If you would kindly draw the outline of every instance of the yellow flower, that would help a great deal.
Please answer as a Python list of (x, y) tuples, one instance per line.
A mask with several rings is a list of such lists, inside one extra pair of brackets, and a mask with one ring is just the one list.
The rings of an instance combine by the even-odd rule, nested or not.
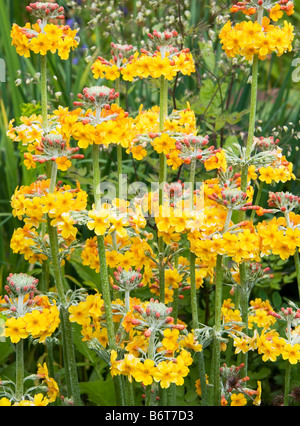
[(231, 402), (230, 406), (245, 406), (247, 403), (247, 401), (245, 397), (242, 393), (238, 393), (240, 394), (232, 394), (231, 397)]
[(11, 401), (6, 398), (2, 398), (1, 400), (0, 398), (0, 407), (3, 406), (11, 406)]
[(18, 343), (21, 339), (25, 339), (29, 336), (29, 332), (26, 329), (26, 323), (23, 318), (19, 317), (21, 318), (10, 318), (6, 320), (5, 327), (5, 335), (6, 337), (10, 337), (12, 343)]
[(289, 343), (285, 345), (282, 352), (282, 357), (284, 360), (288, 360), (290, 364), (297, 364), (300, 360), (300, 344), (295, 344), (293, 345)]
[(93, 220), (91, 222), (90, 220), (87, 224), (88, 229), (93, 230), (94, 230), (95, 234), (98, 235), (104, 235), (106, 231), (109, 226), (108, 221), (108, 217), (109, 215), (107, 210), (103, 208), (102, 209), (98, 211), (94, 210), (89, 212), (88, 216)]
[(75, 238), (77, 233), (77, 229), (73, 226), (75, 223), (74, 219), (71, 217), (69, 213), (62, 212), (61, 217), (62, 221), (58, 223), (58, 228), (61, 232), (62, 237), (67, 241), (70, 237)]
[(69, 316), (70, 322), (75, 322), (81, 325), (85, 325), (90, 323), (90, 320), (88, 316), (88, 312), (87, 307), (85, 302), (81, 302), (76, 306), (73, 305), (69, 307), (70, 318)]
[(160, 153), (164, 153), (166, 155), (170, 153), (173, 148), (174, 150), (175, 146), (175, 140), (171, 138), (168, 134), (164, 133), (159, 137), (155, 138), (153, 142), (152, 141), (152, 145), (155, 151), (160, 154)]
[(171, 362), (162, 361), (157, 365), (157, 369), (155, 373), (154, 374), (154, 379), (156, 382), (160, 382), (161, 389), (165, 389), (169, 387), (171, 383), (175, 383), (177, 379), (177, 374), (174, 368), (174, 364)]
[(30, 47), (33, 52), (37, 54), (40, 54), (44, 56), (47, 54), (48, 50), (50, 50), (50, 41), (49, 37), (45, 34), (44, 33), (40, 33), (37, 37), (33, 38), (30, 43)]
[(174, 365), (174, 371), (176, 372), (177, 376), (176, 380), (175, 382), (177, 386), (182, 386), (184, 383), (184, 377), (188, 376), (188, 375), (190, 371), (186, 364), (185, 363), (184, 358), (181, 358), (181, 356), (179, 356), (176, 358), (176, 362)]
[(266, 167), (261, 167), (259, 170), (259, 180), (268, 184), (271, 184), (274, 179), (274, 168), (270, 166)]
[(132, 377), (134, 376), (136, 367), (139, 363), (139, 359), (134, 356), (135, 355), (130, 354), (126, 354), (124, 358), (121, 362), (117, 367), (121, 374), (127, 376), (129, 381), (132, 382)]
[(50, 402), (50, 400), (42, 394), (40, 393), (34, 396), (34, 398), (33, 402), (34, 406), (48, 406), (48, 405)]
[(58, 167), (58, 170), (65, 171), (66, 171), (70, 168), (72, 164), (70, 160), (65, 156), (64, 156), (56, 159), (55, 161)]
[(154, 361), (149, 359), (145, 359), (143, 363), (139, 362), (135, 367), (133, 375), (134, 379), (138, 382), (142, 382), (144, 386), (148, 386), (152, 384), (153, 382), (153, 376), (155, 373), (156, 369)]
[(165, 272), (165, 282), (167, 286), (171, 286), (174, 288), (178, 288), (180, 283), (183, 281), (183, 275), (178, 273), (177, 269), (167, 269)]
[(27, 170), (30, 170), (31, 168), (35, 169), (36, 167), (36, 161), (35, 163), (33, 155), (29, 153), (25, 153), (24, 156), (24, 165), (26, 166)]
[(166, 350), (174, 351), (175, 350), (179, 347), (178, 343), (179, 331), (180, 330), (174, 329), (175, 330), (167, 329), (163, 331), (164, 339), (162, 340), (162, 344)]
[(269, 15), (272, 20), (276, 22), (283, 16), (283, 11), (281, 11), (281, 8), (279, 4), (278, 3), (270, 10), (270, 14)]
[(24, 318), (24, 320), (26, 324), (26, 331), (30, 333), (34, 336), (39, 335), (41, 332), (46, 330), (48, 326), (47, 318), (46, 317), (43, 313), (36, 309), (30, 313), (27, 313)]

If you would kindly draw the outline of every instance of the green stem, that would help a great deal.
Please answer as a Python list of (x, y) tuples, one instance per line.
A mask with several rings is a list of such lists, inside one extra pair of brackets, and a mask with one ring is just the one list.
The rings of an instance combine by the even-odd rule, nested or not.
[(213, 377), (214, 389), (213, 406), (219, 406), (221, 400), (220, 377), (220, 342), (219, 335), (221, 332), (221, 318), (222, 298), (223, 276), (223, 256), (218, 254), (216, 264), (215, 287), (215, 323), (214, 327), (216, 335), (214, 339), (213, 346)]
[[(159, 131), (162, 132), (164, 131), (164, 123), (168, 113), (168, 82), (163, 75), (160, 81), (160, 102), (159, 125)], [(164, 249), (165, 245), (162, 237), (158, 238), (159, 260), (159, 270), (160, 292), (160, 302), (163, 303), (165, 302), (165, 278), (164, 255)], [(164, 153), (159, 154), (159, 206), (163, 206), (164, 190), (163, 186), (166, 181), (167, 177), (167, 170), (166, 157)]]
[[(222, 306), (223, 284), (223, 255), (218, 255), (217, 258), (215, 270), (215, 322), (214, 326), (215, 336), (213, 344), (213, 381), (214, 385), (213, 404), (215, 406), (219, 406), (221, 401), (220, 373), (220, 362), (221, 358), (220, 347), (220, 336), (222, 329), (222, 317), (221, 312)], [(224, 233), (228, 230), (232, 216), (232, 210), (228, 210), (226, 219), (222, 233)]]
[[(122, 145), (118, 143), (117, 148), (117, 163), (118, 183), (118, 190), (117, 194), (118, 198), (122, 199), (123, 196), (122, 191), (122, 177), (123, 169), (122, 165), (123, 157)], [(120, 86), (121, 80), (119, 77), (116, 81), (116, 92), (120, 94)], [(119, 107), (120, 105), (120, 97), (116, 99), (116, 103)]]
[[(172, 306), (173, 308), (173, 313), (174, 323), (177, 324), (179, 307), (179, 288), (175, 288), (174, 290)], [(178, 271), (179, 263), (179, 256), (177, 253), (174, 260), (174, 266), (177, 271)]]
[[(246, 193), (247, 187), (247, 178), (249, 165), (248, 162), (250, 158), (252, 149), (255, 132), (256, 114), (257, 109), (258, 87), (258, 76), (259, 60), (258, 55), (254, 55), (252, 69), (251, 97), (250, 106), (250, 114), (249, 121), (248, 136), (245, 155), (246, 163), (242, 168), (241, 175), (241, 190)], [(263, 8), (258, 6), (258, 15), (257, 22), (262, 25), (263, 15)], [(241, 220), (244, 220), (246, 213), (241, 211)]]
[(42, 115), (43, 125), (44, 131), (47, 131), (48, 127), (48, 115), (47, 111), (48, 107), (47, 94), (47, 56), (45, 55), (40, 55), (41, 59), (41, 97)]
[[(198, 305), (196, 285), (196, 268), (195, 264), (196, 258), (195, 254), (190, 251), (190, 275), (191, 297), (192, 321), (192, 328), (195, 329), (198, 327), (199, 320), (198, 313)], [(193, 158), (191, 163), (190, 178), (190, 208), (192, 212), (194, 205), (194, 192), (195, 180), (196, 162), (196, 158)]]
[(135, 406), (135, 402), (134, 391), (133, 382), (130, 382), (128, 379), (127, 381), (127, 388), (128, 402), (128, 406)]
[[(198, 306), (199, 302), (197, 297), (196, 280), (196, 255), (190, 251), (190, 275), (191, 297), (192, 323), (192, 327), (194, 330), (198, 328), (199, 320)], [(202, 405), (205, 406), (207, 405), (207, 389), (205, 369), (205, 364), (203, 351), (197, 353), (195, 358), (199, 374), (201, 391), (201, 397)], [(196, 158), (192, 158), (191, 164), (190, 175), (190, 210), (193, 211), (194, 207), (194, 192), (195, 186), (196, 164)]]
[(297, 281), (298, 289), (299, 299), (300, 297), (300, 267), (299, 252), (297, 248), (294, 257), (296, 272)]
[[(76, 363), (75, 352), (73, 340), (72, 326), (69, 320), (69, 316), (67, 306), (67, 299), (65, 294), (60, 260), (59, 245), (57, 229), (51, 225), (51, 220), (48, 216), (48, 232), (50, 245), (52, 265), (55, 284), (60, 301), (60, 311), (61, 327), (64, 351), (63, 352), (64, 359), (66, 380), (69, 397), (73, 397), (75, 407), (76, 406), (81, 406), (82, 402), (80, 396), (80, 392), (78, 378), (78, 373)], [(53, 161), (51, 171), (49, 193), (53, 193), (55, 190), (57, 174), (57, 165)]]
[[(114, 327), (111, 300), (110, 288), (108, 271), (106, 259), (106, 254), (105, 247), (104, 236), (98, 236), (97, 240), (98, 242), (98, 248), (101, 274), (100, 275), (101, 288), (103, 299), (104, 299), (106, 324), (108, 334), (109, 344), (112, 349), (117, 350)], [(100, 182), (100, 178), (99, 157), (99, 146), (95, 144), (93, 146), (93, 168), (94, 190), (94, 198), (96, 209), (99, 209), (101, 205)]]
[[(146, 387), (146, 400), (145, 402), (146, 406), (157, 406), (155, 393), (153, 384)], [(148, 352), (148, 359), (154, 360), (155, 352), (155, 330), (153, 330), (151, 334), (149, 339)]]
[[(257, 109), (258, 87), (258, 79), (259, 59), (257, 54), (253, 57), (252, 73), (251, 94), (248, 136), (245, 155), (245, 164), (242, 168), (241, 173), (241, 191), (245, 192), (247, 191), (249, 162), (251, 155), (255, 132), (256, 115)], [(242, 320), (246, 328), (244, 331), (247, 332), (248, 326), (248, 303), (249, 294), (247, 286), (247, 282), (246, 263), (239, 264), (240, 278), (240, 288), (241, 290), (240, 305), (242, 316)], [(261, 25), (262, 23), (264, 11), (262, 7), (258, 7), (258, 13), (257, 22)], [(247, 375), (248, 354), (241, 354), (242, 361), (245, 365), (245, 374)], [(246, 218), (246, 212), (241, 210), (239, 220), (243, 222)]]
[[(104, 302), (105, 310), (105, 316), (109, 345), (112, 350), (117, 350), (117, 346), (114, 327), (111, 300), (109, 277), (106, 259), (106, 254), (104, 236), (98, 236), (97, 240), (100, 265), (100, 288)], [(96, 209), (101, 207), (101, 200), (100, 187), (101, 177), (99, 163), (99, 146), (95, 144), (93, 146), (93, 184), (94, 198)], [(114, 383), (116, 399), (116, 404), (121, 406), (122, 400), (122, 389), (121, 376), (116, 376), (114, 379)]]
[(196, 268), (195, 264), (196, 256), (194, 253), (190, 252), (190, 278), (191, 294), (191, 298), (192, 320), (192, 329), (197, 329), (198, 327), (199, 320), (198, 315), (198, 302), (197, 298), (196, 281)]
[(24, 392), (24, 341), (21, 339), (16, 345), (16, 384), (15, 395), (16, 399), (18, 402), (22, 399)]
[(291, 370), (291, 363), (287, 359), (285, 374), (285, 379), (284, 398), (284, 406), (289, 406), (289, 396), (290, 388)]

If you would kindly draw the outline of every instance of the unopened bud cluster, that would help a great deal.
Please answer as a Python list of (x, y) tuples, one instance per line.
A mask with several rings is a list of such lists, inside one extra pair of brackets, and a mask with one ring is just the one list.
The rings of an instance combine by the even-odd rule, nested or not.
[(157, 47), (161, 47), (170, 46), (174, 40), (178, 37), (178, 32), (174, 30), (172, 31), (168, 31), (160, 32), (155, 30), (153, 33), (149, 33), (148, 36), (154, 43)]
[(119, 97), (119, 93), (115, 92), (115, 90), (104, 86), (95, 86), (88, 88), (84, 88), (83, 94), (78, 94), (78, 98), (82, 100), (79, 102), (74, 102), (75, 107), (76, 106), (90, 108), (105, 108), (109, 109), (111, 103)]
[(288, 213), (292, 211), (299, 206), (300, 201), (300, 197), (296, 196), (291, 193), (287, 192), (269, 192), (269, 196), (268, 203), (269, 207), (277, 209), (284, 213)]
[(64, 12), (64, 7), (60, 6), (56, 3), (44, 2), (37, 2), (33, 3), (30, 3), (26, 8), (27, 11), (33, 16), (37, 18), (42, 20), (53, 19), (61, 19), (61, 20), (65, 19)]
[(40, 144), (36, 149), (42, 155), (34, 155), (33, 160), (38, 162), (43, 163), (50, 160), (55, 162), (59, 158), (64, 157), (74, 159), (80, 159), (84, 158), (84, 156), (76, 153), (81, 149), (78, 147), (72, 148), (67, 145), (66, 141), (64, 141), (61, 135), (48, 134), (42, 138)]
[[(124, 44), (124, 45), (112, 42), (111, 45), (111, 53), (113, 62), (119, 67), (117, 68), (121, 68), (124, 60), (125, 59), (127, 63), (128, 59), (130, 62), (133, 58), (133, 55), (130, 53), (132, 53), (134, 49), (133, 45)], [(108, 61), (100, 57), (98, 59), (105, 64), (108, 64)]]
[(220, 169), (218, 172), (218, 177), (220, 184), (221, 187), (225, 189), (235, 189), (239, 188), (240, 184), (241, 173), (236, 173), (231, 165), (224, 170)]
[(238, 366), (228, 366), (224, 363), (220, 370), (222, 378), (225, 380), (224, 387), (226, 392), (231, 392), (234, 390), (242, 389), (243, 388), (242, 384), (250, 379), (249, 378), (248, 376), (242, 378), (240, 373), (245, 366), (243, 363)]
[(278, 139), (274, 140), (274, 137), (270, 136), (272, 137), (266, 137), (254, 138), (254, 145), (263, 151), (271, 151), (272, 149), (276, 149), (277, 146), (280, 140)]
[(253, 206), (251, 202), (247, 202), (247, 194), (240, 190), (232, 188), (223, 188), (221, 191), (221, 196), (215, 193), (213, 193), (207, 197), (230, 210), (239, 210), (243, 211), (248, 210), (257, 210), (261, 207), (257, 206)]
[(20, 317), (18, 316), (23, 316), (26, 312), (30, 311), (35, 301), (33, 301), (39, 280), (25, 274), (10, 274), (7, 280), (7, 284), (5, 287), (7, 294), (3, 297), (6, 303), (2, 306), (7, 309), (11, 316)]
[(290, 322), (290, 323), (296, 320), (299, 322), (300, 322), (300, 309), (293, 309), (292, 307), (288, 307), (286, 308), (282, 307), (281, 309), (281, 313), (280, 314), (273, 311), (269, 311), (268, 314), (269, 315), (273, 316), (278, 319), (281, 320)]
[(270, 268), (268, 267), (262, 267), (264, 266), (260, 263), (256, 262), (251, 262), (248, 264), (248, 268), (247, 273), (249, 277), (249, 280), (257, 282), (263, 278), (267, 276), (271, 279), (272, 277), (273, 279), (273, 275), (270, 275)]
[(114, 276), (117, 284), (113, 285), (113, 289), (120, 291), (125, 291), (127, 292), (143, 286), (141, 282), (143, 276), (140, 272), (140, 269), (137, 269), (136, 271), (131, 268), (127, 271), (125, 270), (121, 267), (120, 267), (114, 272)]
[(164, 304), (159, 302), (158, 300), (151, 299), (144, 309), (141, 305), (134, 305), (133, 309), (140, 314), (140, 319), (132, 319), (132, 324), (147, 329), (144, 333), (145, 337), (150, 337), (152, 333), (156, 333), (158, 331), (162, 331), (167, 328), (175, 328), (182, 331), (185, 327), (181, 324), (174, 324), (174, 318), (170, 316), (171, 312), (173, 311), (173, 307), (168, 307)]
[(176, 138), (176, 142), (175, 147), (179, 152), (178, 156), (183, 160), (185, 164), (190, 164), (193, 158), (200, 160), (204, 160), (211, 156), (214, 150), (214, 147), (207, 148), (209, 141), (209, 136), (201, 137), (202, 136), (197, 136), (190, 134), (191, 135), (186, 135)]

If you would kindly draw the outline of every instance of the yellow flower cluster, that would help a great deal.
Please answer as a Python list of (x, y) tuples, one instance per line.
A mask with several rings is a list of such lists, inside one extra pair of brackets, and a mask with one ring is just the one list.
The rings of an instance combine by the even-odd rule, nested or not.
[(90, 119), (96, 117), (96, 111), (89, 110), (85, 112), (82, 110), (78, 109), (69, 115), (69, 114), (62, 115), (62, 132), (68, 134), (74, 138), (78, 143), (78, 147), (85, 149), (94, 144), (107, 146), (111, 144), (120, 144), (123, 148), (128, 148), (130, 141), (134, 138), (133, 127), (133, 121), (123, 109), (114, 104), (112, 104), (110, 109), (102, 108), (100, 118), (103, 119), (111, 117), (108, 121), (104, 121), (100, 124), (95, 125), (95, 126), (90, 123)]
[(274, 218), (269, 221), (263, 221), (257, 224), (257, 230), (261, 239), (261, 248), (262, 254), (267, 255), (272, 253), (280, 256), (281, 259), (285, 260), (294, 255), (296, 251), (300, 249), (300, 231), (298, 227), (300, 220), (300, 216), (296, 215), (292, 212), (290, 215), (291, 227), (287, 227), (286, 220), (284, 217)]
[(65, 60), (69, 58), (70, 52), (80, 44), (77, 38), (77, 29), (73, 30), (68, 26), (60, 26), (53, 24), (47, 24), (43, 26), (37, 23), (32, 25), (28, 22), (24, 28), (14, 23), (11, 33), (12, 43), (16, 48), (17, 53), (21, 56), (28, 58), (30, 57), (31, 52), (45, 56), (49, 52), (53, 53), (53, 54), (57, 52), (61, 59)]
[(71, 322), (75, 322), (82, 326), (81, 334), (84, 336), (82, 340), (84, 341), (88, 341), (92, 339), (96, 339), (105, 347), (107, 346), (108, 342), (107, 332), (105, 324), (105, 320), (103, 319), (104, 311), (104, 303), (101, 294), (97, 293), (93, 295), (88, 295), (85, 300), (75, 305), (70, 306), (69, 309), (70, 316), (69, 318)]
[(152, 359), (146, 359), (142, 360), (132, 354), (126, 354), (123, 360), (117, 360), (117, 355), (116, 351), (112, 351), (111, 365), (111, 372), (112, 376), (123, 375), (127, 377), (130, 382), (134, 379), (137, 382), (141, 383), (145, 386), (148, 386), (155, 382), (159, 383), (161, 388), (165, 389), (169, 388), (172, 383), (176, 384), (178, 386), (182, 386), (184, 383), (184, 378), (189, 375), (190, 370), (188, 367), (194, 362), (190, 354), (187, 350), (181, 350), (176, 358), (176, 363), (172, 360), (162, 361), (156, 364)]
[[(49, 115), (48, 118), (51, 129), (49, 133), (45, 133), (43, 126), (43, 121), (41, 115), (33, 115), (29, 117), (20, 117), (21, 125), (14, 127), (14, 120), (10, 120), (7, 136), (15, 142), (20, 142), (25, 146), (27, 150), (24, 154), (24, 164), (28, 170), (32, 168), (36, 169), (37, 163), (43, 163), (47, 161), (56, 162), (58, 170), (65, 171), (71, 167), (72, 163), (69, 159), (78, 159), (84, 156), (76, 154), (79, 149), (78, 147), (74, 148), (70, 148), (70, 139), (71, 133), (66, 130), (66, 126), (62, 129), (61, 116), (63, 115), (61, 111), (57, 111), (53, 115)], [(71, 116), (75, 115), (70, 113)]]
[[(112, 234), (105, 236), (105, 244), (107, 248), (106, 253), (106, 260), (109, 267), (113, 269), (120, 267), (128, 271), (130, 267), (137, 267), (144, 268), (144, 282), (147, 283), (153, 275), (151, 272), (153, 268), (154, 263), (147, 254), (153, 254), (153, 251), (147, 241), (137, 236), (129, 237), (128, 235), (119, 237), (121, 236), (116, 235), (116, 241), (118, 250), (113, 249)], [(100, 271), (100, 267), (97, 243), (97, 236), (86, 240), (85, 245), (82, 251), (81, 256), (84, 265), (88, 266), (92, 269), (96, 269), (96, 273)]]
[(271, 25), (270, 20), (264, 16), (262, 26), (257, 22), (247, 21), (237, 24), (233, 27), (230, 21), (227, 22), (221, 31), (219, 36), (224, 49), (227, 55), (232, 58), (240, 55), (249, 61), (253, 60), (254, 55), (258, 55), (259, 59), (265, 60), (267, 56), (273, 52), (280, 56), (292, 50), (292, 44), (294, 37), (294, 27), (285, 20), (283, 27)]
[(127, 237), (127, 232), (126, 228), (132, 228), (137, 233), (146, 226), (146, 221), (139, 206), (134, 209), (127, 206), (130, 203), (117, 199), (110, 204), (103, 204), (100, 209), (96, 209), (94, 205), (92, 210), (88, 212), (89, 219), (87, 223), (88, 229), (93, 230), (97, 236), (115, 232), (119, 237)]
[[(283, 360), (288, 360), (290, 364), (297, 364), (300, 360), (300, 345), (298, 342), (300, 330), (298, 325), (294, 328), (289, 325), (290, 330), (286, 329), (287, 337), (281, 337), (279, 332), (274, 328), (271, 327), (276, 324), (279, 319), (284, 319), (278, 314), (274, 313), (269, 301), (263, 301), (260, 299), (256, 299), (250, 302), (251, 308), (249, 319), (249, 328), (251, 329), (255, 328), (253, 333), (253, 337), (238, 337), (234, 338), (235, 353), (241, 352), (245, 353), (251, 350), (257, 350), (264, 362), (270, 361), (275, 362), (280, 355)], [(289, 316), (292, 312), (291, 308), (286, 309), (282, 308), (283, 316)], [(299, 315), (299, 309), (296, 314), (297, 319)], [(260, 333), (258, 329), (261, 329)]]
[(5, 337), (9, 337), (12, 343), (17, 343), (22, 339), (26, 339), (30, 336), (35, 339), (39, 339), (40, 344), (41, 343), (45, 342), (46, 338), (51, 336), (53, 334), (60, 324), (59, 313), (57, 306), (50, 301), (47, 296), (38, 296), (34, 298), (33, 303), (34, 309), (23, 316), (17, 318), (13, 317), (7, 319), (5, 323)]
[(42, 364), (44, 365), (39, 364), (38, 366), (37, 377), (42, 380), (42, 383), (46, 385), (47, 389), (47, 396), (49, 400), (49, 403), (54, 402), (59, 394), (59, 388), (55, 380), (49, 376), (48, 368), (46, 363)]
[(287, 161), (284, 155), (279, 163), (270, 165), (271, 166), (263, 167), (259, 168), (258, 172), (259, 174), (259, 180), (268, 184), (276, 183), (281, 182), (286, 182), (291, 180), (295, 180), (296, 178), (293, 172), (293, 164)]
[(113, 61), (105, 62), (97, 58), (92, 67), (93, 74), (95, 79), (102, 78), (113, 81), (121, 77), (126, 81), (133, 81), (134, 78), (148, 78), (149, 76), (156, 79), (157, 78), (164, 77), (168, 80), (172, 80), (179, 72), (185, 75), (191, 75), (195, 70), (195, 64), (191, 53), (186, 49), (175, 55), (171, 55), (167, 52), (166, 57), (162, 57), (161, 53), (157, 53), (153, 55), (146, 53), (137, 53), (132, 57), (130, 61), (125, 61), (120, 68)]
[[(139, 161), (147, 156), (147, 148), (150, 144), (157, 153), (164, 152), (168, 159), (166, 163), (176, 169), (184, 162), (178, 157), (178, 150), (176, 150), (175, 141), (171, 134), (196, 134), (196, 120), (195, 115), (188, 105), (186, 110), (178, 111), (173, 111), (173, 112), (164, 123), (164, 132), (159, 135), (159, 107), (154, 107), (148, 110), (144, 110), (140, 108), (139, 114), (135, 117), (133, 125), (133, 136), (127, 152), (132, 154), (133, 158)], [(148, 138), (144, 138), (147, 134)]]
[(45, 215), (48, 214), (51, 220), (51, 225), (57, 227), (59, 234), (64, 240), (64, 244), (68, 246), (75, 240), (77, 232), (75, 225), (75, 221), (70, 214), (71, 211), (79, 212), (85, 210), (87, 205), (87, 193), (81, 189), (79, 185), (76, 189), (72, 189), (69, 185), (64, 185), (56, 188), (55, 193), (49, 193), (50, 180), (40, 180), (28, 186), (24, 186), (17, 188), (12, 198), (11, 203), (13, 210), (13, 215), (19, 219), (25, 221), (25, 226), (15, 230), (11, 240), (11, 247), (14, 253), (19, 253), (25, 255), (26, 259), (33, 263), (37, 261), (44, 261), (47, 257), (43, 254), (42, 245), (44, 241), (38, 241), (38, 230), (41, 224), (45, 222)]

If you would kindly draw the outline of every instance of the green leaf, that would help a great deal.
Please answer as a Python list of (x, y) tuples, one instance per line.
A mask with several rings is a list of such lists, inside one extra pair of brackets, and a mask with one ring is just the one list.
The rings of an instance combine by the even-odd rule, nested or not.
[(7, 341), (3, 342), (2, 343), (0, 339), (0, 365), (3, 365), (8, 357), (14, 352), (14, 349), (12, 345), (8, 339)]
[(97, 381), (82, 383), (80, 385), (81, 392), (87, 394), (90, 402), (95, 404), (98, 406), (115, 406), (115, 397), (113, 381), (114, 380), (110, 379), (105, 381)]
[(199, 41), (199, 46), (202, 52), (202, 57), (205, 64), (210, 71), (213, 72), (215, 71), (216, 63), (216, 58), (215, 53), (212, 47), (208, 43), (200, 42)]
[(272, 302), (275, 308), (278, 309), (281, 307), (282, 303), (282, 298), (280, 294), (278, 293), (280, 292), (275, 291), (273, 295), (272, 296)]

